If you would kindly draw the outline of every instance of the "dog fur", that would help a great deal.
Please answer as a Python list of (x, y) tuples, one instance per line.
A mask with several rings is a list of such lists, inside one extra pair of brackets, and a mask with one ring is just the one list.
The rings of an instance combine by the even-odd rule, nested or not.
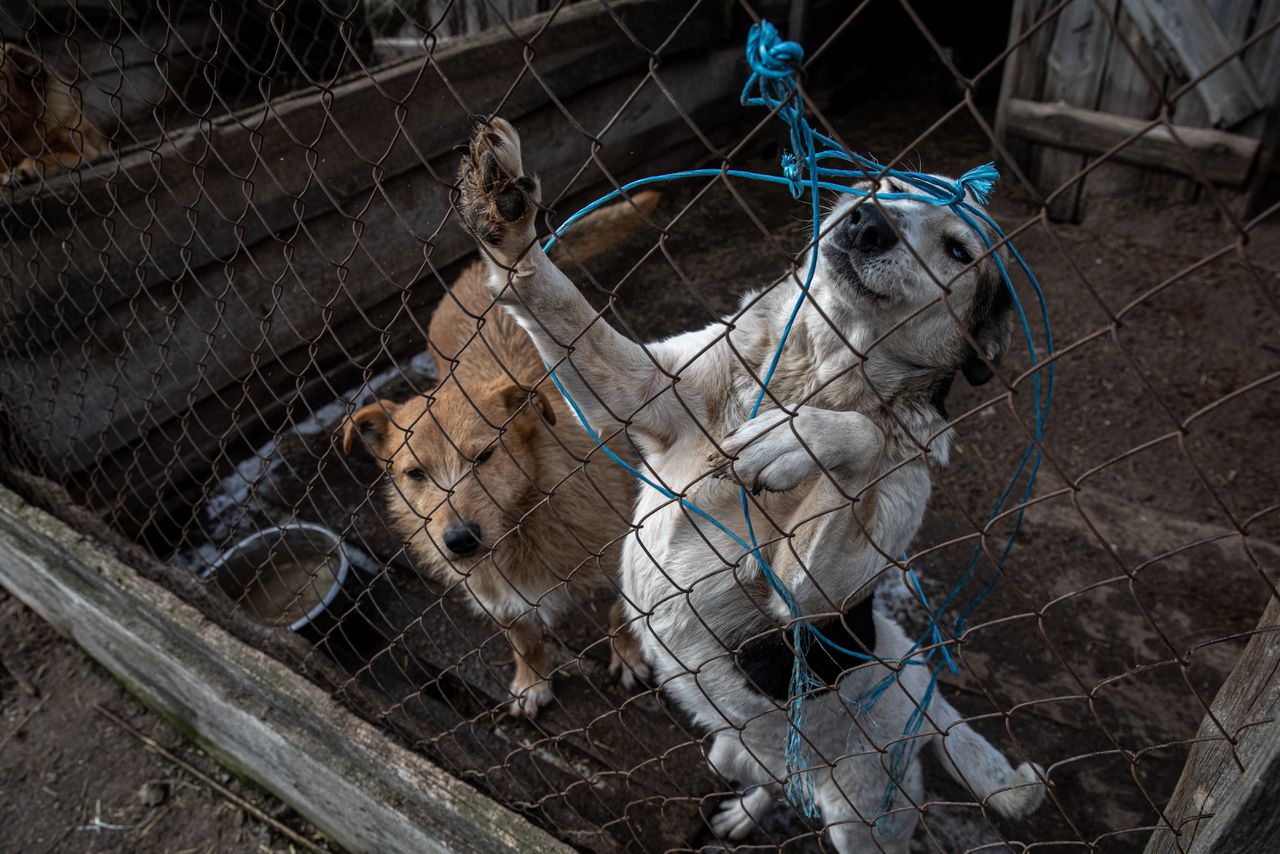
[[(597, 316), (568, 278), (547, 259), (533, 238), (539, 184), (524, 172), (519, 137), (509, 123), (496, 119), (475, 134), (461, 169), (458, 209), (490, 259), (489, 290), (522, 324), (598, 432), (607, 435), (626, 428), (656, 478), (746, 538), (738, 485), (757, 493), (750, 514), (758, 543), (806, 618), (865, 641), (877, 662), (840, 661), (830, 689), (807, 698), (802, 732), (815, 757), (811, 778), (826, 830), (838, 850), (906, 852), (924, 791), (919, 763), (913, 760), (896, 783), (886, 774), (888, 749), (902, 738), (906, 721), (924, 699), (928, 678), (925, 667), (901, 666), (900, 676), (870, 709), (860, 702), (911, 646), (901, 628), (869, 604), (876, 585), (918, 531), (931, 489), (929, 462), (946, 463), (954, 436), (944, 411), (945, 397), (958, 370), (976, 384), (988, 380), (1011, 340), (1011, 302), (980, 239), (945, 208), (907, 200), (841, 198), (823, 222), (817, 273), (757, 418), (747, 418), (801, 284), (794, 276), (744, 298), (739, 311), (721, 323), (644, 346), (628, 340)], [(721, 837), (740, 839), (775, 799), (788, 770), (784, 751), (789, 723), (786, 704), (748, 674), (765, 671), (753, 657), (779, 647), (793, 617), (735, 541), (654, 490), (642, 490), (623, 554), (622, 584), (627, 606), (659, 683), (712, 735), (709, 761), (722, 776), (744, 783), (746, 793), (723, 804), (711, 823)], [(932, 742), (949, 771), (983, 804), (1006, 816), (1026, 815), (1044, 798), (1042, 771), (1028, 762), (1016, 768), (936, 694), (912, 751)], [(867, 189), (886, 194), (904, 190), (888, 180)]]
[[(616, 588), (621, 542), (627, 531), (635, 490), (633, 477), (597, 452), (554, 387), (547, 393), (546, 369), (527, 334), (509, 314), (494, 306), (486, 288), (487, 268), (478, 261), (462, 273), (433, 315), (428, 331), (429, 349), (443, 380), (433, 391), (400, 404), (384, 400), (362, 407), (346, 424), (343, 443), (349, 453), (358, 435), (386, 468), (385, 498), (391, 525), (406, 542), (415, 560), (443, 583), (466, 591), (469, 604), (501, 625), (516, 654), (510, 711), (531, 718), (551, 700), (552, 654), (543, 632), (573, 612), (573, 595), (604, 587)], [(641, 222), (632, 208), (604, 208), (584, 222), (584, 238), (570, 243), (561, 256), (581, 262), (611, 246)], [(632, 633), (623, 627), (619, 602), (611, 613), (612, 669), (628, 687), (649, 674)], [(643, 210), (651, 209), (658, 199), (656, 192), (639, 201)], [(473, 526), (470, 539), (460, 526)], [(462, 542), (461, 552), (449, 543)]]
[(63, 169), (78, 167), (102, 154), (107, 148), (97, 131), (83, 114), (77, 97), (70, 87), (36, 56), (13, 44), (0, 44), (0, 139), (0, 185), (18, 180), (48, 176)]

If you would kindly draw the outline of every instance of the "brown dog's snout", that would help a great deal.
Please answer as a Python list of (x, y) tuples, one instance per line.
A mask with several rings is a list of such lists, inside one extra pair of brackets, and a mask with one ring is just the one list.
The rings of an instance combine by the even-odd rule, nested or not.
[(475, 520), (459, 520), (448, 525), (443, 534), (443, 540), (446, 547), (457, 556), (464, 557), (475, 553), (481, 546), (481, 528)]
[(843, 227), (847, 233), (848, 245), (865, 254), (872, 255), (882, 253), (893, 247), (898, 241), (897, 235), (884, 216), (874, 203), (869, 200), (851, 211), (846, 218)]

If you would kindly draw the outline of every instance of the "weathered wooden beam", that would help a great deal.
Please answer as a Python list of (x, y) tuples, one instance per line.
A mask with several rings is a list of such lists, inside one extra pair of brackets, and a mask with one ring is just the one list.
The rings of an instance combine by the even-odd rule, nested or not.
[(558, 99), (571, 97), (649, 63), (650, 51), (662, 47), (668, 57), (690, 47), (704, 47), (725, 34), (724, 23), (709, 5), (681, 21), (689, 6), (681, 0), (623, 0), (615, 4), (589, 3), (573, 5), (452, 41), (427, 55), (345, 80), (324, 91), (305, 90), (274, 99), (264, 106), (205, 121), (191, 115), (192, 124), (88, 168), (16, 189), (2, 226), (6, 237), (24, 246), (14, 257), (39, 260), (40, 268), (25, 270), (45, 291), (0, 306), (0, 320), (27, 304), (39, 308), (38, 297), (57, 300), (72, 325), (77, 314), (109, 309), (150, 284), (175, 280), (213, 261), (227, 258), (336, 209), (358, 219), (366, 191), (428, 165), (465, 137), (472, 116), (501, 105), (505, 115), (517, 117)]
[(149, 581), (63, 523), (0, 486), (0, 584), (83, 647), (136, 696), (236, 772), (273, 792), (339, 845), (353, 852), (500, 851), (568, 851), (568, 847), (347, 712), (330, 696), (267, 655), (228, 635), (170, 592)]
[[(256, 114), (235, 116), (207, 131), (191, 131), (151, 152), (128, 154), (113, 171), (106, 165), (50, 181), (49, 195), (24, 197), (0, 213), (0, 229), (10, 233), (0, 264), (5, 297), (0, 303), (0, 388), (16, 431), (39, 441), (38, 455), (69, 471), (82, 470), (164, 428), (177, 437), (203, 428), (182, 423), (194, 405), (221, 397), (241, 422), (295, 389), (298, 373), (271, 368), (294, 354), (315, 371), (325, 370), (322, 353), (341, 353), (352, 337), (369, 336), (364, 308), (398, 296), (475, 248), (463, 231), (448, 222), (450, 185), (457, 163), (451, 147), (466, 136), (470, 114), (500, 107), (526, 134), (546, 188), (582, 191), (605, 178), (595, 167), (577, 173), (590, 160), (592, 141), (575, 123), (606, 144), (599, 158), (615, 172), (636, 168), (656, 153), (694, 137), (679, 110), (701, 121), (734, 102), (725, 93), (737, 91), (740, 47), (706, 50), (728, 26), (715, 14), (698, 12), (679, 26), (670, 2), (632, 2), (572, 6), (543, 24), (528, 60), (520, 37), (488, 33), (456, 42), (438, 55), (337, 86), (333, 92), (278, 101)], [(654, 73), (680, 103), (680, 110), (650, 81), (650, 50), (664, 47)], [(270, 378), (268, 393), (249, 401), (240, 392), (261, 378)], [(521, 38), (531, 38), (528, 21), (515, 29)]]
[(1259, 147), (1258, 140), (1214, 129), (1175, 127), (1172, 132), (1164, 125), (1150, 126), (1148, 121), (1069, 106), (1064, 103), (1040, 103), (1022, 99), (1011, 99), (1007, 105), (1007, 132), (1011, 135), (1057, 149), (1089, 155), (1103, 154), (1135, 134), (1142, 134), (1110, 157), (1118, 162), (1186, 175), (1196, 174), (1188, 155), (1194, 159), (1195, 167), (1210, 181), (1231, 186), (1242, 186), (1247, 180)]
[(1280, 793), (1280, 600), (1273, 596), (1238, 662), (1211, 705), (1211, 714), (1203, 720), (1174, 793), (1163, 813), (1171, 826), (1156, 829), (1149, 840), (1144, 854), (1210, 854), (1263, 854), (1280, 850), (1280, 810), (1275, 809)]
[(1267, 103), (1240, 57), (1231, 55), (1239, 47), (1222, 31), (1207, 4), (1201, 0), (1121, 0), (1122, 6), (1133, 18), (1144, 38), (1170, 71), (1184, 79), (1196, 79), (1206, 75), (1195, 87), (1203, 102), (1210, 124), (1215, 127), (1231, 127), (1262, 110)]

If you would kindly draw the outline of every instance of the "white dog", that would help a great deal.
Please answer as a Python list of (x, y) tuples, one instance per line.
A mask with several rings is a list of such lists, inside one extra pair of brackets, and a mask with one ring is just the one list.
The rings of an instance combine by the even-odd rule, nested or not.
[[(806, 619), (847, 650), (872, 652), (872, 664), (811, 640), (803, 650), (810, 669), (827, 687), (806, 699), (802, 730), (816, 802), (829, 836), (839, 851), (906, 851), (924, 789), (917, 761), (887, 774), (909, 718), (925, 699), (927, 667), (896, 664), (911, 647), (901, 629), (871, 606), (873, 587), (918, 532), (931, 487), (928, 459), (945, 465), (953, 436), (941, 407), (957, 370), (977, 384), (990, 378), (1011, 337), (1011, 302), (978, 236), (947, 209), (909, 200), (841, 200), (824, 222), (818, 270), (758, 417), (747, 418), (800, 286), (793, 278), (745, 297), (737, 314), (709, 327), (644, 346), (625, 338), (606, 323), (534, 241), (538, 182), (524, 174), (518, 134), (497, 118), (476, 132), (460, 173), (459, 210), (491, 261), (490, 291), (524, 326), (596, 432), (607, 438), (625, 428), (642, 451), (649, 475), (746, 538), (738, 484), (753, 491), (751, 519), (762, 553)], [(794, 616), (738, 542), (675, 500), (645, 487), (637, 503), (634, 534), (623, 546), (622, 584), (635, 630), (662, 686), (714, 737), (708, 758), (719, 775), (745, 783), (746, 793), (720, 806), (712, 828), (730, 840), (744, 836), (777, 796), (787, 775), (788, 691), (794, 654), (787, 644)], [(982, 803), (1009, 817), (1036, 808), (1044, 796), (1042, 773), (1030, 762), (1016, 768), (936, 693), (909, 751), (932, 741), (953, 775)], [(863, 702), (893, 668), (901, 673), (873, 705)], [(905, 191), (887, 180), (878, 193)]]

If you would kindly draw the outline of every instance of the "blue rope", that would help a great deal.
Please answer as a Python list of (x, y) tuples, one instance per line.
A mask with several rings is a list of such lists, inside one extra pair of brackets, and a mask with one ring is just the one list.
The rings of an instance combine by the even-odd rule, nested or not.
[[(773, 110), (788, 125), (791, 149), (782, 156), (781, 176), (734, 169), (693, 169), (634, 180), (590, 203), (569, 217), (545, 244), (547, 250), (578, 221), (604, 205), (647, 185), (699, 178), (728, 177), (787, 186), (795, 199), (808, 194), (812, 221), (812, 246), (805, 276), (749, 416), (757, 416), (816, 272), (821, 215), (820, 192), (826, 190), (866, 197), (872, 193), (827, 179), (846, 181), (892, 177), (918, 192), (875, 193), (877, 200), (906, 199), (949, 208), (980, 237), (988, 251), (1006, 236), (995, 221), (967, 199), (986, 205), (1000, 176), (993, 163), (979, 165), (952, 182), (919, 172), (887, 168), (870, 157), (845, 151), (835, 140), (814, 130), (805, 119), (805, 104), (794, 77), (805, 56), (800, 44), (783, 41), (771, 23), (761, 20), (749, 33), (746, 55), (752, 72), (740, 95), (740, 104)], [(753, 559), (792, 617), (792, 645), (796, 653), (788, 701), (787, 776), (785, 787), (789, 799), (808, 817), (817, 816), (808, 756), (801, 735), (805, 698), (821, 686), (803, 662), (808, 637), (860, 661), (875, 661), (876, 657), (835, 643), (804, 617), (792, 594), (763, 556), (752, 525), (746, 489), (739, 490), (747, 540), (692, 502), (631, 466), (604, 443), (550, 365), (550, 377), (590, 437), (611, 459), (649, 487), (715, 527), (745, 551), (741, 559)], [(940, 620), (972, 579), (983, 550), (978, 544), (961, 578), (936, 611), (931, 609), (913, 567), (906, 566), (907, 578), (926, 611), (930, 625), (902, 659), (901, 665), (931, 666), (929, 684), (905, 727), (903, 739), (890, 748), (890, 778), (881, 809), (886, 812), (912, 758), (912, 745), (922, 725), (943, 667), (958, 674)], [(1025, 484), (1011, 533), (1000, 554), (994, 575), (960, 612), (949, 628), (953, 636), (962, 632), (969, 617), (994, 586), (1016, 540), (1041, 462), (1040, 444), (1052, 397), (1054, 365), (1050, 360), (1043, 389), (1039, 372), (1033, 374), (1035, 433), (987, 521), (992, 523), (1025, 475)], [(1010, 242), (1005, 244), (1036, 295), (1047, 357), (1054, 352), (1046, 299), (1032, 271)], [(1034, 366), (1039, 358), (1031, 326), (1003, 260), (994, 252), (990, 253), (1016, 309)], [(896, 670), (853, 700), (861, 710), (869, 710), (898, 677)], [(855, 165), (851, 170), (820, 165), (833, 159)], [(918, 651), (928, 643), (930, 649), (921, 656)]]

